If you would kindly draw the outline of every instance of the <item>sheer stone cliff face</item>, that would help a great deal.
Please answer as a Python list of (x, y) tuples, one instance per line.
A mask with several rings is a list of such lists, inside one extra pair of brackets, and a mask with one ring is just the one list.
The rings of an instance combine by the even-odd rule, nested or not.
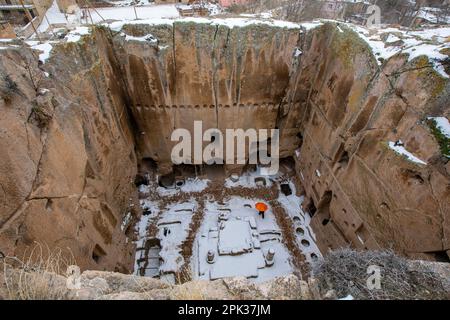
[(158, 162), (161, 173), (172, 170), (171, 151), (176, 142), (171, 142), (171, 133), (176, 128), (193, 129), (194, 120), (203, 120), (203, 130), (210, 128), (218, 128), (224, 132), (226, 128), (241, 128), (245, 130), (249, 128), (275, 128), (277, 119), (278, 109), (288, 85), (293, 53), (297, 43), (299, 30), (253, 25), (243, 28), (233, 28), (186, 22), (176, 22), (171, 26), (125, 26), (123, 32), (134, 37), (141, 37), (150, 34), (158, 39), (158, 43), (146, 41), (127, 41), (121, 33), (114, 36), (113, 42), (123, 68), (130, 94), (131, 110), (139, 131), (146, 133), (137, 142), (142, 155), (153, 159)]
[[(8, 74), (10, 83), (9, 98), (1, 103), (0, 132), (0, 251), (7, 255), (21, 255), (38, 241), (44, 246), (70, 248), (79, 265), (83, 268), (101, 268), (126, 272), (131, 270), (133, 243), (127, 241), (121, 226), (123, 217), (132, 209), (130, 198), (135, 198), (133, 180), (136, 173), (136, 160), (133, 137), (123, 99), (118, 93), (121, 87), (108, 60), (95, 60), (86, 53), (69, 49), (44, 66), (48, 76), (37, 66), (37, 61), (28, 51), (4, 51), (0, 58), (3, 81)], [(97, 50), (103, 50), (99, 41)]]
[[(331, 25), (326, 25), (305, 37), (302, 46), (304, 52), (296, 72), (292, 77), (287, 97), (300, 102), (299, 108), (287, 115), (286, 122), (296, 122), (304, 138), (296, 160), (298, 173), (306, 192), (307, 200), (304, 205), (307, 209), (317, 209), (312, 221), (322, 251), (350, 244), (357, 248), (392, 247), (404, 254), (423, 258), (448, 255), (450, 247), (450, 202), (449, 183), (450, 165), (447, 158), (441, 154), (439, 146), (426, 121), (428, 116), (443, 115), (449, 117), (449, 82), (433, 71), (426, 58), (418, 58), (408, 62), (407, 56), (395, 56), (379, 67), (364, 43), (352, 33), (336, 31)], [(423, 165), (412, 162), (388, 148), (388, 142), (402, 140), (405, 148), (427, 164)]]
[[(406, 57), (398, 55), (379, 67), (365, 43), (349, 30), (340, 33), (332, 23), (309, 31), (254, 25), (241, 28), (181, 22), (170, 25), (125, 25), (121, 33), (99, 27), (78, 42), (55, 45), (50, 60), (38, 67), (36, 58), (27, 50), (2, 50), (0, 57), (3, 99), (0, 103), (0, 251), (9, 255), (22, 253), (35, 241), (58, 247), (70, 247), (82, 269), (104, 269), (128, 272), (133, 268), (132, 222), (139, 214), (134, 183), (138, 158), (149, 157), (157, 162), (160, 173), (170, 172), (171, 133), (174, 128), (192, 129), (194, 120), (203, 120), (203, 128), (279, 128), (281, 132), (280, 152), (282, 157), (294, 157), (298, 174), (306, 195), (305, 208), (315, 213), (312, 220), (319, 245), (323, 251), (350, 244), (357, 248), (393, 247), (403, 254), (433, 259), (450, 248), (449, 231), (449, 165), (425, 121), (427, 116), (448, 116), (449, 82), (439, 76), (420, 58), (408, 62)], [(420, 165), (401, 157), (388, 147), (387, 142), (401, 139), (406, 149), (428, 164)], [(228, 166), (229, 172), (243, 168)], [(147, 42), (141, 38), (150, 34)]]

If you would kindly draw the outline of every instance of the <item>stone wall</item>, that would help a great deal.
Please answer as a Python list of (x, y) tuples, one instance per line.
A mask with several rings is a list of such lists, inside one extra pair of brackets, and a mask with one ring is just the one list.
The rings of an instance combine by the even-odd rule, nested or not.
[[(133, 250), (131, 225), (138, 212), (133, 182), (139, 158), (154, 158), (161, 173), (172, 171), (170, 134), (175, 127), (191, 129), (194, 120), (203, 120), (204, 128), (279, 128), (281, 132), (280, 157), (293, 157), (306, 196), (305, 209), (315, 213), (312, 222), (321, 250), (349, 245), (358, 248), (392, 247), (407, 255), (434, 259), (449, 250), (449, 162), (440, 153), (438, 144), (424, 121), (427, 116), (440, 115), (448, 116), (448, 81), (442, 78), (421, 58), (408, 62), (405, 56), (396, 56), (379, 67), (366, 43), (350, 30), (341, 33), (332, 22), (306, 32), (260, 24), (232, 28), (222, 25), (176, 21), (171, 25), (126, 25), (119, 33), (100, 26), (77, 42), (55, 44), (50, 58), (44, 65), (37, 66), (37, 58), (28, 51), (16, 49), (3, 50), (0, 56), (2, 99), (0, 103), (0, 251), (8, 255), (20, 255), (37, 240), (51, 246), (70, 247), (82, 268), (128, 271), (132, 270)], [(387, 147), (387, 141), (403, 140), (406, 148), (429, 164), (424, 166), (409, 162)], [(128, 41), (126, 35), (141, 39)], [(129, 212), (132, 218), (122, 225)], [(304, 53), (296, 56), (297, 47)], [(153, 35), (143, 41), (144, 35)]]
[(171, 151), (176, 142), (171, 142), (170, 137), (173, 130), (177, 128), (184, 128), (193, 131), (194, 120), (203, 120), (203, 130), (210, 128), (219, 128), (223, 133), (226, 128), (241, 128), (245, 130), (249, 128), (275, 128), (279, 106), (288, 87), (293, 55), (298, 38), (299, 29), (287, 29), (256, 25), (239, 28), (228, 28), (227, 26), (178, 21), (171, 25), (148, 26), (144, 25), (126, 25), (123, 29), (124, 33), (135, 38), (151, 34), (157, 40), (149, 45), (149, 41), (127, 41), (122, 34), (115, 35), (113, 41), (127, 80), (132, 104), (131, 109), (139, 131), (146, 134), (137, 139), (143, 157), (149, 157), (158, 162), (160, 169), (166, 167), (171, 168)]
[(133, 211), (131, 205), (136, 197), (133, 181), (136, 173), (136, 158), (134, 148), (134, 140), (120, 87), (120, 80), (116, 79), (112, 64), (105, 60), (107, 47), (100, 40), (90, 56), (87, 48), (79, 44), (68, 44), (63, 50), (64, 54), (57, 54), (43, 67), (38, 67), (36, 58), (27, 50), (5, 50), (0, 57), (3, 99), (0, 103), (0, 221), (0, 251), (7, 256), (29, 254), (36, 241), (44, 246), (68, 248), (82, 268), (117, 270), (128, 273), (133, 267), (133, 245), (126, 235), (132, 235), (134, 230), (122, 228), (122, 221), (129, 211)]
[[(424, 57), (408, 61), (406, 56), (395, 56), (379, 67), (366, 44), (351, 32), (339, 32), (331, 25), (325, 25), (304, 36), (302, 46), (303, 53), (296, 75), (292, 77), (288, 98), (301, 101), (299, 107), (287, 115), (286, 122), (297, 121), (303, 142), (296, 158), (297, 170), (306, 193), (307, 200), (303, 205), (305, 209), (315, 212), (312, 222), (322, 252), (349, 244), (354, 248), (369, 249), (392, 247), (409, 256), (434, 259), (438, 256), (445, 259), (445, 253), (450, 249), (449, 208), (449, 183), (450, 165), (447, 158), (441, 154), (438, 144), (426, 122), (427, 116), (449, 116), (448, 102), (449, 88), (448, 81), (437, 74)], [(411, 162), (388, 147), (388, 141), (403, 140), (406, 149), (427, 163), (423, 165)]]

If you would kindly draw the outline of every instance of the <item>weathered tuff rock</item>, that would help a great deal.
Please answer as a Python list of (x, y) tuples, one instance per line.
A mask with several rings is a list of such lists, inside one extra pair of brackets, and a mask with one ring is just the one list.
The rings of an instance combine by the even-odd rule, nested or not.
[(0, 85), (9, 85), (8, 99), (0, 101), (0, 252), (9, 256), (21, 256), (27, 249), (29, 254), (36, 241), (51, 249), (57, 246), (72, 253), (81, 268), (102, 268), (127, 272), (132, 268), (133, 244), (127, 238), (121, 227), (123, 216), (133, 210), (130, 206), (136, 197), (133, 182), (136, 171), (136, 160), (133, 137), (124, 103), (119, 96), (106, 94), (115, 81), (110, 66), (105, 63), (94, 69), (90, 64), (80, 74), (76, 72), (72, 74), (51, 71), (47, 74), (39, 67), (35, 58), (28, 50), (7, 50), (0, 55)]
[[(36, 241), (53, 246), (69, 247), (82, 269), (106, 269), (126, 272), (132, 268), (133, 252), (131, 219), (127, 225), (121, 225), (129, 211), (133, 217), (139, 215), (133, 182), (138, 158), (151, 158), (157, 162), (160, 173), (170, 173), (171, 132), (175, 127), (192, 130), (193, 120), (203, 120), (203, 128), (279, 128), (281, 132), (280, 151), (282, 157), (294, 157), (302, 186), (306, 194), (305, 209), (316, 212), (312, 222), (322, 251), (350, 244), (357, 248), (393, 247), (406, 255), (432, 259), (449, 251), (449, 183), (450, 164), (440, 153), (436, 140), (423, 120), (428, 116), (448, 116), (449, 82), (438, 75), (423, 57), (409, 61), (403, 56), (395, 56), (379, 67), (367, 45), (350, 30), (340, 33), (332, 22), (303, 33), (298, 30), (259, 25), (236, 28), (181, 22), (172, 25), (126, 25), (123, 30), (126, 34), (140, 36), (152, 33), (159, 42), (126, 41), (122, 33), (99, 27), (78, 42), (55, 45), (47, 62), (40, 67), (30, 51), (19, 49), (2, 50), (0, 57), (1, 72), (0, 133), (0, 251), (7, 255), (20, 255)], [(386, 141), (403, 140), (406, 148), (428, 163), (425, 167), (409, 162), (386, 147)], [(227, 168), (229, 172), (242, 170), (240, 165)], [(299, 56), (294, 54), (298, 48), (304, 53)]]
[[(46, 282), (46, 289), (44, 293), (51, 299), (112, 300), (170, 300), (236, 299), (311, 299), (313, 296), (310, 291), (308, 283), (300, 280), (294, 275), (280, 277), (261, 284), (255, 284), (245, 278), (230, 278), (213, 281), (192, 281), (179, 285), (170, 285), (159, 280), (151, 278), (124, 274), (114, 272), (94, 271), (85, 271), (81, 276), (80, 281), (81, 287), (77, 289), (67, 289), (67, 278), (51, 273), (44, 276), (39, 275), (39, 279), (36, 283)], [(4, 287), (0, 284), (0, 297), (8, 298), (7, 292)], [(42, 295), (36, 298), (44, 299), (47, 297)], [(19, 272), (15, 270), (11, 272)]]
[[(26, 272), (20, 269), (7, 269), (7, 277), (2, 274), (3, 267), (0, 272), (0, 299), (48, 299), (103, 300), (195, 300), (212, 299), (216, 300), (231, 299), (240, 299), (251, 300), (258, 299), (281, 300), (313, 300), (327, 299), (331, 300), (341, 298), (332, 287), (337, 283), (326, 283), (318, 284), (322, 274), (316, 274), (305, 282), (292, 274), (283, 276), (261, 283), (255, 283), (243, 277), (229, 278), (212, 281), (196, 280), (177, 285), (172, 285), (157, 279), (114, 272), (96, 271), (85, 271), (77, 278), (70, 278), (50, 272)], [(415, 260), (407, 260), (406, 268), (401, 270), (405, 272), (433, 274), (433, 279), (442, 284), (445, 291), (450, 293), (450, 268), (448, 264), (443, 263)], [(342, 275), (345, 280), (346, 275)], [(419, 275), (418, 279), (422, 279)]]
[[(315, 213), (311, 222), (322, 252), (349, 244), (355, 248), (368, 249), (393, 247), (396, 251), (409, 256), (424, 259), (433, 259), (437, 256), (447, 260), (450, 247), (450, 161), (441, 154), (438, 142), (426, 122), (427, 116), (450, 116), (449, 100), (450, 92), (449, 81), (435, 72), (426, 57), (419, 57), (410, 61), (403, 55), (395, 56), (378, 66), (366, 43), (350, 32), (333, 32), (333, 26), (328, 24), (304, 36), (301, 48), (303, 54), (297, 68), (290, 81), (299, 85), (290, 85), (286, 96), (296, 102), (282, 121), (299, 127), (302, 135), (302, 143), (295, 157), (297, 171), (306, 194), (305, 209)], [(397, 154), (388, 147), (388, 141), (402, 140), (406, 149), (428, 164), (422, 165), (412, 162)]]

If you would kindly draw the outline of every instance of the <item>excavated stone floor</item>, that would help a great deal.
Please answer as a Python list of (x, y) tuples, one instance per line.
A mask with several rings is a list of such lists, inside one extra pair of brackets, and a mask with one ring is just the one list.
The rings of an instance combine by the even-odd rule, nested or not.
[[(234, 175), (225, 179), (226, 175), (208, 172), (198, 172), (198, 176), (193, 175), (179, 176), (169, 188), (159, 186), (156, 175), (151, 172), (144, 173), (146, 181), (139, 185), (140, 201), (143, 213), (137, 227), (139, 233), (135, 259), (135, 274), (161, 278), (173, 283), (187, 279), (213, 280), (235, 276), (243, 276), (258, 282), (266, 281), (275, 277), (295, 273), (303, 277), (307, 276), (309, 263), (322, 255), (317, 247), (314, 233), (309, 225), (310, 215), (301, 209), (302, 197), (297, 196), (293, 169), (286, 166), (277, 176), (261, 176), (258, 168), (244, 172), (241, 176)], [(266, 202), (269, 206), (264, 217), (260, 216), (254, 206), (259, 201)]]
[[(36, 242), (70, 249), (83, 270), (100, 269), (162, 277), (172, 282), (191, 278), (212, 279), (241, 274), (259, 281), (290, 272), (307, 277), (310, 263), (324, 252), (348, 246), (363, 250), (390, 248), (405, 256), (420, 259), (450, 261), (449, 200), (450, 165), (448, 151), (449, 124), (448, 27), (411, 32), (394, 27), (371, 30), (338, 21), (319, 21), (301, 24), (270, 20), (193, 18), (125, 21), (120, 19), (94, 26), (78, 26), (54, 35), (44, 42), (11, 40), (3, 43), (0, 57), (2, 98), (0, 105), (0, 254), (19, 257)], [(294, 158), (295, 168), (285, 169), (280, 176), (261, 179), (260, 174), (230, 165), (222, 171), (214, 167), (181, 168), (171, 183), (157, 176), (172, 173), (171, 151), (175, 143), (169, 138), (174, 129), (184, 128), (193, 133), (196, 120), (202, 120), (205, 128), (280, 129), (280, 158)], [(265, 201), (271, 208), (263, 220), (253, 208), (256, 201)], [(140, 159), (153, 158), (158, 170), (139, 170)], [(133, 184), (137, 171), (140, 178)], [(137, 240), (134, 233), (137, 220)]]

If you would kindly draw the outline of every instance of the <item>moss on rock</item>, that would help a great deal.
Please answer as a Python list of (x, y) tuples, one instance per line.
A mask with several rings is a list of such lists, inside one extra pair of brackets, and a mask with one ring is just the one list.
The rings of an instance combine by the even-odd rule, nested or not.
[(444, 135), (438, 127), (436, 121), (433, 119), (429, 119), (428, 118), (427, 123), (431, 131), (431, 132), (437, 141), (439, 145), (441, 152), (442, 155), (448, 158), (450, 158), (450, 138)]

